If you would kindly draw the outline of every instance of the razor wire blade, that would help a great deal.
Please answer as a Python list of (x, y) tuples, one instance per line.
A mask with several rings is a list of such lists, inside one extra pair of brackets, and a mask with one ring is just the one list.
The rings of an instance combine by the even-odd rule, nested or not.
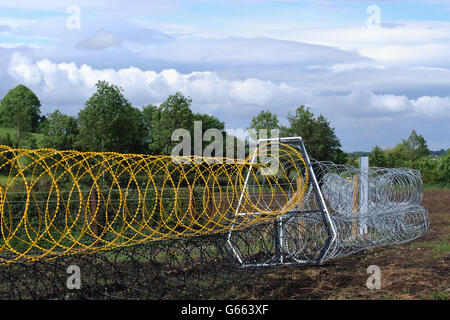
[[(242, 266), (270, 266), (286, 264), (292, 265), (303, 264), (319, 264), (324, 261), (374, 247), (392, 245), (411, 241), (423, 235), (429, 227), (429, 212), (420, 205), (423, 198), (423, 189), (420, 171), (403, 168), (356, 167), (312, 160), (309, 159), (301, 138), (292, 139), (288, 142), (296, 144), (306, 161), (311, 177), (311, 183), (302, 201), (292, 210), (270, 223), (256, 225), (235, 235), (230, 232), (228, 244)], [(260, 206), (270, 207), (259, 194), (257, 185), (250, 181), (248, 187), (250, 193), (256, 200), (259, 196)], [(292, 177), (290, 184), (294, 186), (296, 177)], [(282, 167), (288, 171), (287, 166)], [(280, 143), (285, 142), (280, 138)], [(283, 200), (279, 205), (283, 206)]]
[[(264, 267), (319, 264), (328, 260), (378, 246), (393, 245), (413, 240), (423, 235), (429, 227), (429, 213), (420, 204), (423, 197), (422, 178), (417, 170), (342, 165), (310, 159), (301, 138), (281, 138), (260, 141), (256, 150), (245, 160), (190, 157), (173, 157), (111, 153), (88, 153), (48, 149), (30, 150), (0, 147), (0, 173), (8, 176), (0, 188), (0, 296), (15, 298), (138, 298), (163, 298), (186, 292), (208, 290), (227, 283), (236, 282)], [(66, 267), (74, 263), (84, 269), (84, 289), (74, 295), (65, 288)]]
[[(420, 204), (423, 194), (421, 177), (419, 171), (408, 169), (362, 168), (310, 160), (301, 138), (283, 138), (260, 142), (257, 150), (244, 161), (211, 161), (207, 164), (194, 157), (178, 159), (178, 164), (173, 162), (173, 157), (103, 153), (85, 153), (47, 149), (35, 150), (18, 150), (4, 147), (0, 154), (3, 161), (0, 170), (8, 172), (8, 181), (0, 190), (1, 234), (0, 261), (4, 263), (50, 259), (57, 256), (110, 250), (144, 243), (195, 236), (228, 233), (224, 246), (242, 266), (321, 263), (326, 260), (372, 247), (394, 244), (412, 240), (422, 235), (428, 228), (428, 213)], [(256, 161), (262, 151), (273, 155), (264, 163)], [(277, 162), (276, 173), (267, 173), (274, 158)]]

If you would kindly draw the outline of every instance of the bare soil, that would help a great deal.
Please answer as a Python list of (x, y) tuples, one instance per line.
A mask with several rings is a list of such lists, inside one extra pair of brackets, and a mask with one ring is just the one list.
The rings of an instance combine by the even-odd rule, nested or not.
[[(395, 246), (370, 249), (345, 257), (329, 261), (320, 266), (302, 267), (283, 267), (269, 270), (225, 289), (216, 291), (214, 296), (202, 297), (209, 299), (361, 299), (433, 299), (450, 300), (450, 266), (450, 190), (426, 190), (422, 204), (430, 213), (430, 228), (424, 236), (412, 242)], [(381, 270), (381, 289), (369, 290), (366, 284), (368, 277), (367, 268), (372, 265), (378, 265)]]

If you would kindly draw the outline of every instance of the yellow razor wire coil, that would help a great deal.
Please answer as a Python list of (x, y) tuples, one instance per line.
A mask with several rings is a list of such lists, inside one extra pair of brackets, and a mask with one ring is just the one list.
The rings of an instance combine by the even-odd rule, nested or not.
[[(241, 230), (255, 224), (271, 221), (283, 215), (301, 202), (308, 187), (308, 171), (304, 160), (298, 149), (279, 143), (268, 143), (256, 150), (260, 155), (263, 150), (270, 155), (272, 162), (263, 163), (259, 162), (253, 163), (250, 156), (244, 160), (224, 158), (156, 156), (150, 155), (68, 151), (49, 149), (26, 150), (0, 146), (0, 175), (2, 179), (0, 186), (0, 264), (51, 259), (58, 256), (107, 250), (154, 241), (227, 232), (231, 230)], [(274, 160), (277, 164), (276, 171), (272, 172)]]

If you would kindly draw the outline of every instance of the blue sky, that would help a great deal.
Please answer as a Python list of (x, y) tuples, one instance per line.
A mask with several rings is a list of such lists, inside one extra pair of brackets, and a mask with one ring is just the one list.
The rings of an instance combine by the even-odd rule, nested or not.
[(228, 129), (247, 128), (252, 117), (262, 110), (269, 110), (277, 114), (283, 124), (287, 123), (286, 116), (302, 104), (308, 106), (316, 114), (324, 113), (335, 129), (345, 151), (370, 150), (373, 146), (392, 147), (414, 129), (425, 137), (431, 149), (450, 148), (450, 1), (429, 0), (417, 1), (305, 1), (233, 0), (111, 1), (38, 1), (24, 0), (19, 2), (0, 1), (0, 97), (21, 82), (29, 87), (40, 97), (43, 112), (48, 113), (58, 109), (68, 114), (76, 114), (94, 91), (96, 80), (106, 80), (122, 87), (125, 95), (136, 107), (161, 103), (170, 94), (180, 91), (193, 98), (193, 111), (212, 114), (225, 122)]

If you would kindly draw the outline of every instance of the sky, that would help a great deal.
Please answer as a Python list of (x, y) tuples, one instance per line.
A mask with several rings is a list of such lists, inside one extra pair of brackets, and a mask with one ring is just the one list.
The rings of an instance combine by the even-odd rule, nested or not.
[(288, 125), (287, 116), (304, 104), (316, 115), (323, 114), (330, 122), (340, 140), (344, 151), (370, 151), (375, 145), (390, 149), (415, 130), (425, 138), (431, 151), (450, 148), (450, 1), (436, 0), (407, 1), (255, 0), (193, 0), (137, 1), (33, 0), (10, 1), (0, 0), (0, 97), (19, 84), (24, 84), (36, 93), (42, 103), (41, 112), (46, 114), (57, 110), (75, 116), (83, 107), (85, 102), (95, 91), (95, 83), (100, 79), (123, 88), (125, 97), (136, 107), (161, 103), (171, 94), (179, 91), (192, 99), (192, 111), (212, 114), (225, 123), (227, 129), (247, 129), (253, 116), (265, 109), (277, 114), (282, 125)]

